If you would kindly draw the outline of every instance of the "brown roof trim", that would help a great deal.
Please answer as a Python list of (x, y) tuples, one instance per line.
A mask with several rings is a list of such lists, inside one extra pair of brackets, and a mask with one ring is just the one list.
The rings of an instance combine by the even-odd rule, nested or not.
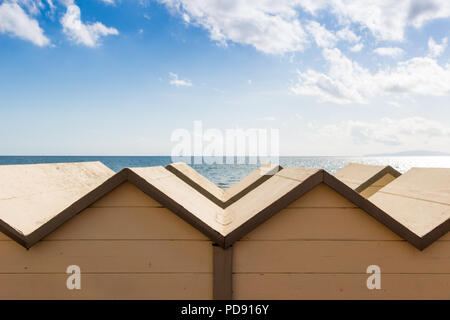
[(127, 180), (133, 184), (149, 196), (157, 201), (194, 227), (204, 234), (213, 241), (221, 245), (223, 244), (224, 240), (223, 236), (219, 232), (215, 230), (207, 224), (173, 200), (168, 196), (156, 188), (143, 178), (133, 171), (127, 168), (122, 170), (127, 171), (128, 175)]
[(225, 248), (229, 247), (235, 242), (250, 232), (261, 224), (296, 200), (319, 184), (324, 183), (333, 189), (346, 199), (353, 203), (394, 232), (420, 250), (424, 249), (450, 230), (450, 220), (448, 220), (423, 237), (418, 236), (367, 199), (362, 196), (337, 178), (322, 169), (308, 178), (302, 183), (268, 207), (255, 215), (225, 237)]
[(278, 172), (284, 168), (278, 165), (272, 169), (248, 186), (232, 197), (224, 201), (218, 198), (212, 194), (202, 186), (193, 180), (175, 167), (171, 163), (165, 167), (165, 168), (176, 176), (181, 180), (186, 183), (201, 194), (218, 206), (224, 209), (240, 199), (263, 183), (269, 179)]
[(422, 250), (444, 235), (448, 232), (450, 231), (450, 219), (447, 219), (446, 222), (445, 222), (438, 226), (428, 233), (422, 237), (420, 245), (420, 249)]
[(30, 246), (28, 246), (26, 239), (26, 237), (21, 233), (16, 230), (2, 220), (0, 218), (0, 231), (24, 247), (28, 249)]
[(232, 300), (232, 268), (233, 246), (225, 249), (215, 244), (213, 246), (213, 300)]
[(323, 170), (319, 170), (311, 175), (293, 189), (246, 221), (226, 236), (217, 231), (150, 183), (132, 170), (125, 168), (107, 180), (102, 184), (84, 196), (29, 235), (25, 236), (4, 222), (0, 220), (0, 231), (8, 236), (23, 246), (29, 248), (77, 214), (124, 182), (128, 181), (152, 198), (159, 202), (205, 235), (219, 246), (225, 249), (231, 247), (233, 243), (247, 234), (319, 184), (324, 183), (360, 208), (417, 248), (422, 250), (445, 234), (450, 230), (450, 219), (441, 224), (421, 238), (370, 201), (362, 196), (337, 178)]
[(374, 183), (383, 177), (387, 174), (390, 174), (396, 178), (400, 176), (402, 174), (401, 173), (392, 167), (388, 165), (381, 170), (376, 174), (366, 181), (354, 189), (356, 192), (360, 193), (366, 189)]
[(310, 176), (296, 187), (292, 190), (252, 217), (230, 233), (225, 238), (225, 248), (230, 247), (235, 242), (266, 221), (293, 202), (322, 182), (323, 182), (323, 178), (324, 170), (319, 170)]
[(204, 234), (213, 241), (223, 246), (224, 242), (224, 237), (218, 232), (209, 226), (179, 204), (163, 193), (137, 174), (128, 168), (125, 168), (107, 180), (101, 185), (81, 198), (59, 214), (44, 224), (29, 235), (25, 236), (7, 224), (0, 220), (0, 231), (2, 232), (23, 246), (28, 249), (70, 219), (110, 192), (121, 184), (127, 181), (133, 184), (139, 189), (166, 207), (181, 218)]
[(219, 199), (205, 189), (200, 185), (191, 179), (171, 164), (170, 164), (165, 167), (165, 168), (191, 187), (201, 194), (214, 203), (218, 206), (223, 208), (223, 200)]
[(121, 171), (107, 180), (102, 184), (75, 202), (56, 216), (51, 219), (27, 236), (25, 236), (2, 221), (0, 219), (0, 231), (4, 233), (23, 246), (28, 249), (40, 240), (52, 232), (65, 222), (86, 208), (126, 180), (126, 172)]
[(283, 168), (283, 167), (279, 165), (269, 170), (271, 171), (268, 171), (257, 180), (229, 199), (223, 203), (223, 208), (225, 208), (229, 206), (240, 199), (253, 190), (269, 179), (273, 176), (278, 172), (280, 172)]
[(370, 201), (353, 190), (344, 183), (332, 175), (331, 175), (326, 172), (324, 174), (324, 183), (325, 183), (343, 196), (380, 222), (384, 224), (388, 228), (420, 250), (424, 249), (450, 230), (450, 225), (449, 220), (435, 228), (435, 229), (424, 237), (420, 237), (416, 234), (400, 223)]

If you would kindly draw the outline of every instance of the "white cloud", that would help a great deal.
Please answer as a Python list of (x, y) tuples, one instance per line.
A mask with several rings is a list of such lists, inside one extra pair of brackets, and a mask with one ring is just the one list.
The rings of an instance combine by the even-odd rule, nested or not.
[(323, 49), (323, 55), (329, 66), (328, 73), (323, 73), (310, 69), (304, 72), (298, 71), (298, 82), (290, 88), (294, 94), (315, 96), (321, 101), (327, 101), (341, 104), (352, 103), (368, 103), (373, 97), (382, 95), (391, 96), (420, 95), (437, 96), (444, 96), (450, 94), (450, 64), (441, 67), (434, 59), (427, 57), (418, 57), (400, 62), (393, 68), (382, 69), (375, 73), (371, 73), (368, 69), (363, 68), (356, 62), (351, 60), (341, 53), (339, 49)]
[(380, 47), (375, 49), (373, 51), (379, 55), (384, 56), (396, 57), (400, 56), (404, 54), (404, 50), (398, 47)]
[(388, 104), (394, 107), (398, 108), (402, 107), (402, 104), (400, 102), (396, 101), (387, 101)]
[(115, 5), (115, 0), (100, 0), (104, 3), (110, 5)]
[(297, 1), (282, 0), (276, 1), (265, 0), (253, 1), (245, 1), (231, 0), (227, 1), (215, 0), (206, 1), (198, 0), (158, 0), (167, 6), (172, 11), (181, 15), (185, 21), (202, 27), (209, 31), (210, 38), (226, 46), (228, 41), (254, 46), (259, 51), (271, 54), (281, 54), (289, 52), (301, 51), (307, 41), (307, 37), (300, 23), (297, 10), (298, 5)]
[(169, 74), (170, 79), (171, 77), (170, 84), (177, 87), (181, 87), (186, 86), (184, 87), (189, 87), (193, 85), (191, 81), (187, 79), (179, 79), (178, 75), (171, 72)]
[(344, 40), (350, 42), (357, 42), (361, 40), (361, 37), (357, 35), (351, 30), (350, 30), (348, 26), (346, 26), (346, 27), (338, 31), (336, 34), (341, 40)]
[(266, 116), (264, 117), (259, 118), (256, 120), (267, 121), (276, 121), (276, 118), (273, 116)]
[[(418, 28), (427, 22), (435, 19), (450, 17), (450, 0), (388, 0), (366, 1), (344, 0), (280, 0), (276, 1), (266, 0), (230, 0), (226, 1), (216, 0), (157, 0), (167, 6), (172, 13), (177, 13), (187, 23), (203, 27), (208, 30), (211, 39), (225, 45), (229, 42), (251, 45), (260, 51), (273, 54), (302, 51), (308, 41), (307, 36), (304, 31), (299, 13), (303, 10), (316, 16), (321, 9), (336, 17), (341, 28), (335, 35), (324, 32), (318, 23), (314, 25), (309, 24), (307, 28), (313, 35), (316, 41), (324, 47), (330, 47), (337, 39), (355, 43), (360, 41), (361, 37), (355, 33), (355, 28), (369, 30), (378, 40), (399, 41), (404, 40), (405, 30), (410, 26)], [(355, 51), (359, 47), (354, 45)]]
[[(305, 27), (309, 34), (311, 34), (315, 42), (318, 47), (327, 48), (331, 48), (335, 47), (337, 42), (341, 40), (353, 43), (361, 41), (361, 37), (357, 35), (346, 26), (345, 28), (341, 29), (334, 33), (326, 28), (326, 27), (315, 21), (308, 21)], [(363, 43), (358, 43), (350, 49), (355, 52), (362, 50)]]
[(40, 12), (40, 8), (44, 7), (42, 1), (38, 0), (10, 0), (10, 2), (12, 2), (16, 3), (23, 8), (30, 14), (32, 15), (36, 15)]
[(405, 29), (409, 26), (420, 27), (425, 23), (431, 20), (450, 17), (450, 1), (446, 0), (388, 0), (366, 1), (342, 0), (306, 0), (298, 2), (305, 10), (314, 14), (319, 10), (328, 9), (336, 15), (342, 24), (346, 24), (355, 23), (363, 26), (370, 30), (375, 37), (384, 40), (394, 40), (399, 41), (404, 39), (404, 35)]
[(350, 51), (355, 52), (360, 52), (363, 48), (364, 47), (363, 43), (359, 43), (350, 48)]
[(430, 57), (437, 57), (441, 55), (445, 50), (447, 46), (448, 42), (448, 38), (446, 37), (442, 39), (440, 44), (436, 43), (432, 37), (430, 37), (428, 42), (429, 54)]
[(37, 46), (45, 46), (50, 44), (50, 40), (45, 36), (43, 30), (36, 19), (30, 17), (17, 3), (11, 2), (5, 2), (0, 5), (0, 33), (6, 33), (19, 38), (30, 41)]
[(371, 87), (366, 85), (367, 79), (371, 79), (369, 71), (363, 68), (356, 63), (347, 58), (337, 49), (324, 49), (323, 53), (324, 57), (329, 63), (329, 74), (320, 73), (314, 70), (310, 69), (305, 72), (298, 71), (298, 82), (291, 89), (295, 94), (302, 95), (309, 95), (316, 96), (322, 101), (329, 101), (337, 103), (352, 103), (350, 102), (367, 103), (366, 96)]
[(46, 0), (47, 3), (50, 9), (53, 11), (56, 7), (53, 2), (53, 0)]
[(100, 37), (110, 35), (118, 35), (119, 33), (117, 29), (111, 27), (107, 27), (101, 23), (97, 22), (89, 24), (84, 24), (81, 20), (81, 15), (80, 8), (74, 4), (70, 4), (67, 6), (67, 10), (65, 14), (61, 19), (61, 23), (63, 27), (63, 31), (68, 37), (72, 41), (78, 44), (81, 44), (90, 47), (94, 47), (98, 45)]
[(314, 128), (317, 132), (321, 132), (325, 135), (340, 138), (349, 138), (351, 142), (359, 145), (372, 143), (395, 146), (422, 143), (425, 145), (431, 141), (436, 142), (440, 139), (441, 144), (445, 145), (445, 141), (450, 142), (450, 128), (439, 122), (421, 117), (416, 116), (400, 119), (394, 119), (387, 117), (378, 120), (370, 121), (359, 121), (349, 120), (336, 124), (320, 126)]
[(326, 48), (334, 47), (337, 41), (338, 40), (336, 36), (319, 23), (315, 21), (309, 21), (307, 25), (306, 24), (306, 29), (313, 37), (317, 45), (317, 46), (321, 47)]

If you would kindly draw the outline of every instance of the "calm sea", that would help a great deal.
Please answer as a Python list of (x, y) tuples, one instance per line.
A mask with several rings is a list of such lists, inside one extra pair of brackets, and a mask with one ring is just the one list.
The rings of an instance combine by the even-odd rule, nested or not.
[[(355, 162), (367, 164), (386, 165), (390, 165), (401, 172), (405, 172), (412, 167), (450, 167), (450, 156), (425, 156), (409, 157), (403, 156), (401, 157), (280, 157), (280, 164), (283, 166), (292, 166), (314, 168), (323, 168), (332, 174), (350, 162)], [(0, 156), (0, 165), (17, 164), (53, 163), (68, 162), (100, 161), (113, 170), (117, 172), (126, 167), (165, 166), (172, 162), (170, 156)], [(222, 188), (227, 188), (237, 182), (258, 166), (251, 164), (216, 164), (210, 165), (204, 164), (202, 165), (192, 165), (196, 170)]]

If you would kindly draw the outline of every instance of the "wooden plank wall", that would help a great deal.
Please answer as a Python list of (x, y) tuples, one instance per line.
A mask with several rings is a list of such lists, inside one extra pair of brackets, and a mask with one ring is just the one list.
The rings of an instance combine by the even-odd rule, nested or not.
[[(213, 291), (212, 286), (213, 255), (212, 244), (207, 237), (129, 183), (124, 183), (112, 192), (72, 219), (34, 246), (29, 251), (0, 233), (0, 299), (211, 299)], [(67, 290), (66, 281), (69, 276), (66, 271), (68, 265), (78, 265), (82, 271), (81, 290)]]
[[(240, 299), (444, 299), (450, 299), (450, 235), (448, 234), (424, 250), (420, 251), (396, 235), (386, 227), (342, 197), (328, 186), (322, 184), (312, 190), (234, 244), (233, 269), (233, 299)], [(381, 290), (369, 290), (366, 284), (367, 278), (371, 275), (366, 272), (368, 265), (378, 265), (381, 269)]]

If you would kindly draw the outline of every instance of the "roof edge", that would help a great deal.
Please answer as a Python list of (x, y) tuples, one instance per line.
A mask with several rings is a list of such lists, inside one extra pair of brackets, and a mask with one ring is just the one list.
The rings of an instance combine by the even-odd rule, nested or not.
[(127, 170), (123, 169), (105, 181), (100, 185), (85, 195), (51, 219), (30, 234), (24, 237), (24, 246), (28, 249), (70, 219), (85, 209), (118, 186), (127, 180)]
[(75, 202), (70, 206), (56, 216), (51, 219), (26, 237), (0, 219), (0, 231), (27, 249), (31, 248), (35, 244), (54, 231), (63, 224), (123, 183), (128, 181), (144, 193), (162, 204), (175, 214), (208, 237), (212, 242), (216, 243), (220, 246), (224, 246), (224, 237), (220, 233), (209, 226), (179, 204), (166, 195), (129, 168), (124, 168), (99, 186)]
[(420, 246), (420, 250), (424, 249), (446, 234), (446, 233), (450, 231), (450, 219), (447, 219), (446, 221), (439, 225), (431, 231), (424, 235), (421, 239)]
[(446, 232), (442, 233), (445, 228), (441, 223), (443, 229), (439, 228), (439, 232), (436, 233), (427, 238), (420, 237), (405, 226), (393, 218), (387, 213), (378, 207), (370, 201), (362, 196), (357, 192), (334, 176), (324, 171), (324, 182), (326, 184), (348, 200), (356, 205), (378, 221), (382, 223), (392, 231), (410, 243), (419, 250), (422, 250), (435, 241), (439, 237), (447, 232), (450, 224), (448, 224)]
[(223, 246), (225, 249), (233, 245), (237, 241), (286, 207), (306, 193), (324, 181), (324, 170), (320, 169), (302, 182), (289, 192), (258, 213), (253, 216), (227, 235), (225, 237), (225, 242)]
[(247, 194), (249, 193), (268, 180), (283, 169), (283, 167), (279, 165), (278, 165), (273, 168), (263, 175), (257, 180), (248, 186), (232, 197), (226, 201), (225, 200), (223, 208), (225, 208), (236, 202)]
[(257, 180), (245, 188), (235, 195), (225, 201), (216, 197), (207, 190), (186, 175), (171, 164), (168, 164), (165, 168), (176, 176), (181, 180), (186, 183), (190, 186), (195, 190), (204, 196), (218, 206), (223, 209), (227, 208), (227, 207), (236, 202), (250, 192), (269, 179), (275, 174), (283, 169), (283, 167), (279, 165), (276, 166), (263, 175)]
[(184, 174), (179, 170), (171, 164), (170, 164), (165, 167), (165, 168), (181, 180), (187, 184), (195, 190), (220, 207), (223, 208), (224, 202), (220, 199), (219, 199), (209, 192), (199, 184), (194, 181)]
[(221, 245), (224, 241), (224, 237), (217, 231), (198, 218), (192, 213), (179, 204), (139, 175), (135, 172), (130, 169), (126, 168), (128, 175), (128, 181), (134, 185), (150, 197), (161, 203), (165, 207), (181, 218), (195, 228), (201, 232), (206, 236), (212, 241), (217, 243)]
[[(325, 183), (345, 198), (356, 205), (385, 226), (421, 251), (430, 245), (450, 230), (450, 219), (446, 220), (424, 236), (420, 237), (381, 209), (340, 180), (322, 169), (315, 172), (287, 193), (259, 212), (225, 236), (210, 226), (157, 188), (137, 173), (128, 168), (124, 168), (78, 200), (29, 235), (25, 236), (0, 219), (0, 231), (21, 245), (28, 249), (57, 228), (126, 181), (131, 183), (147, 195), (153, 198), (206, 236), (213, 242), (222, 247), (227, 248), (287, 206), (321, 183)], [(259, 186), (262, 182), (248, 192)]]
[(363, 191), (387, 174), (390, 174), (396, 178), (400, 176), (402, 174), (401, 173), (389, 165), (388, 165), (381, 170), (373, 176), (354, 189), (355, 191), (359, 193)]

